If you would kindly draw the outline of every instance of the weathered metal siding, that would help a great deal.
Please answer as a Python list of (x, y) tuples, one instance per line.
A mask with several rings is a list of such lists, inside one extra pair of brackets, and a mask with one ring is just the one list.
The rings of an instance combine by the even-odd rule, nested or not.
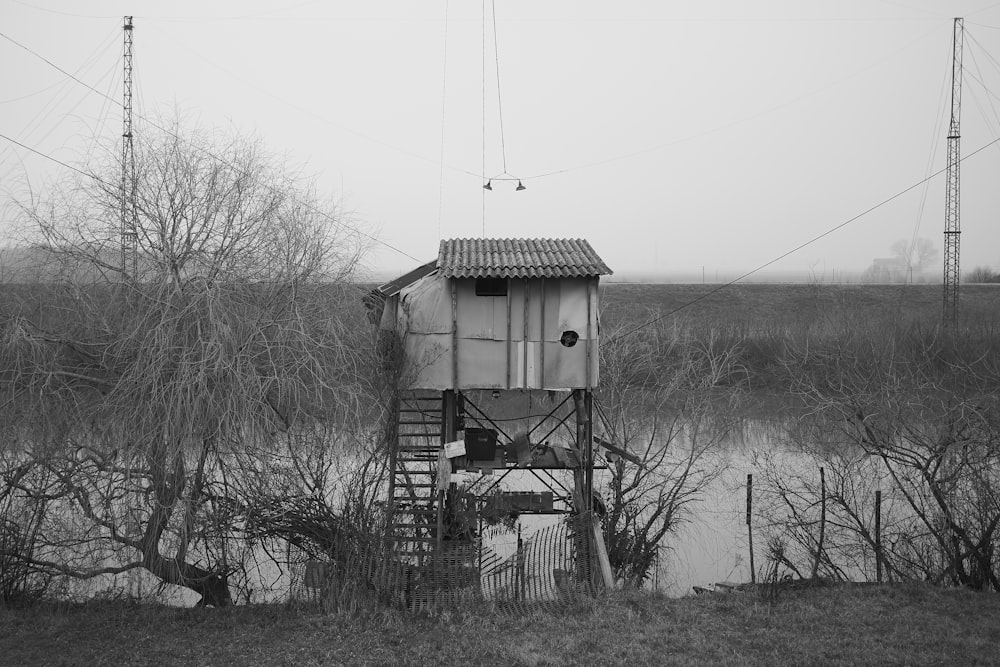
[[(446, 279), (436, 272), (401, 290), (395, 328), (403, 340), (405, 352), (404, 386), (413, 389), (544, 389), (557, 390), (592, 387), (598, 384), (598, 277), (509, 279), (507, 296), (476, 296), (474, 278)], [(580, 339), (569, 348), (560, 343), (563, 332), (574, 331)]]

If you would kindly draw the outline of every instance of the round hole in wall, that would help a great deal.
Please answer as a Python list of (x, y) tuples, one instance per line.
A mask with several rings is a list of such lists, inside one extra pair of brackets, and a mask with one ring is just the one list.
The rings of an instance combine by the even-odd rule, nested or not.
[(566, 347), (573, 347), (577, 343), (579, 339), (579, 335), (574, 331), (570, 330), (568, 331), (564, 331), (561, 336), (560, 341), (561, 344)]

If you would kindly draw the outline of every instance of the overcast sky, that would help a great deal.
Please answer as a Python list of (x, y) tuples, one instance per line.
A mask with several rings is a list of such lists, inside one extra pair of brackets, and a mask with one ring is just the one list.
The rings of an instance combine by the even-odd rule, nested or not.
[[(944, 169), (950, 108), (953, 17), (965, 17), (962, 153), (966, 155), (1000, 139), (1000, 3), (993, 0), (707, 0), (695, 2), (471, 1), (346, 2), (289, 0), (166, 2), (0, 0), (0, 133), (61, 161), (77, 165), (101, 138), (105, 143), (121, 135), (121, 107), (65, 76), (42, 57), (117, 101), (122, 97), (122, 15), (134, 15), (135, 115), (168, 118), (177, 108), (189, 123), (257, 134), (273, 150), (315, 177), (321, 190), (350, 210), (355, 224), (382, 241), (369, 255), (370, 268), (393, 274), (434, 258), (440, 237), (586, 237), (617, 274), (654, 271), (724, 280), (766, 264)], [(940, 251), (929, 275), (940, 281), (945, 182), (940, 175), (766, 268), (828, 280), (861, 271), (899, 239), (929, 238)], [(962, 162), (962, 270), (985, 264), (1000, 269), (1000, 141)], [(0, 197), (5, 203), (56, 176), (63, 167), (0, 138)], [(494, 180), (492, 192), (481, 188), (488, 177), (521, 179), (526, 189), (515, 192), (516, 181)]]

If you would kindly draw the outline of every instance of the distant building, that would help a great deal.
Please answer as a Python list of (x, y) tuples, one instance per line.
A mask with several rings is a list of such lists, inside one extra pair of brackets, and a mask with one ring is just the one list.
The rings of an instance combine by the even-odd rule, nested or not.
[(913, 270), (902, 257), (891, 257), (889, 258), (875, 258), (862, 275), (862, 282), (871, 283), (895, 283), (912, 282), (913, 276)]

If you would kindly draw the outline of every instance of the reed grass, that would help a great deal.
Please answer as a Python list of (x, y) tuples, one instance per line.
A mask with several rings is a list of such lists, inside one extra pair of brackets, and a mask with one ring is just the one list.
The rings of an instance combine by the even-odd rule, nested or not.
[(1000, 357), (1000, 287), (991, 285), (965, 286), (959, 322), (947, 327), (941, 320), (941, 287), (933, 285), (734, 285), (695, 302), (713, 286), (612, 284), (604, 287), (602, 331), (605, 338), (666, 336), (678, 343), (669, 355), (661, 356), (650, 377), (660, 377), (678, 363), (684, 351), (697, 346), (707, 359), (732, 355), (728, 373), (721, 380), (723, 384), (747, 389), (755, 400), (789, 391), (793, 379), (824, 372), (831, 357), (842, 356), (874, 362), (887, 359), (916, 365), (941, 374), (956, 364), (985, 364)]

